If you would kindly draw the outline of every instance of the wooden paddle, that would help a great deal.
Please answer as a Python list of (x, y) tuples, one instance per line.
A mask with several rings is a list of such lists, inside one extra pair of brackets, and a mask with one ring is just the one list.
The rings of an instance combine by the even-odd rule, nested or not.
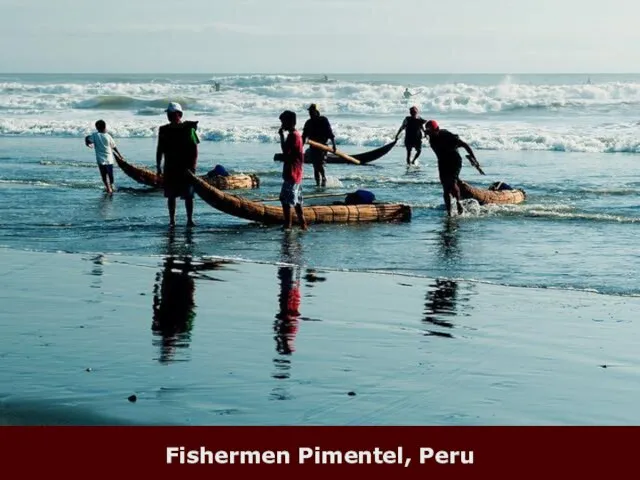
[(310, 146), (332, 153), (337, 156), (343, 159), (355, 164), (360, 165), (361, 163), (360, 161), (338, 150), (337, 149), (334, 153), (333, 148), (318, 142), (311, 140), (307, 140), (307, 142)]
[[(304, 195), (303, 193), (303, 199), (323, 198), (343, 196), (343, 197), (347, 195), (346, 193), (335, 193), (333, 194), (326, 194), (308, 195)], [(280, 200), (279, 197), (269, 197), (271, 198), (257, 199), (252, 199), (252, 201), (259, 202), (263, 202), (276, 201)]]

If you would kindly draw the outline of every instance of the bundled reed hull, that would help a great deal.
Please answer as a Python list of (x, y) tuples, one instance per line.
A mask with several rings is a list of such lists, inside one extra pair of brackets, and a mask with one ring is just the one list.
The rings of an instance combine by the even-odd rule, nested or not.
[[(216, 176), (207, 174), (199, 177), (206, 182), (221, 190), (234, 189), (248, 189), (259, 188), (260, 182), (259, 178), (254, 174), (237, 174), (226, 176)], [(133, 165), (116, 155), (116, 161), (121, 169), (130, 177), (137, 182), (150, 187), (159, 188), (163, 188), (163, 178), (150, 169)]]
[(237, 189), (250, 189), (259, 188), (260, 184), (259, 178), (254, 174), (235, 174), (227, 176), (212, 176), (207, 174), (200, 177), (206, 182), (214, 187), (222, 190)]
[[(396, 141), (391, 142), (391, 143), (370, 151), (358, 154), (350, 155), (353, 158), (357, 160), (362, 164), (369, 163), (380, 158), (388, 153), (396, 145)], [(351, 162), (330, 153), (326, 157), (326, 162), (330, 164), (349, 164)], [(274, 156), (274, 161), (283, 161), (283, 153), (276, 153)], [(305, 154), (305, 163), (311, 163), (310, 159)]]
[(163, 181), (162, 176), (157, 175), (157, 173), (147, 168), (135, 166), (127, 162), (118, 155), (114, 155), (118, 165), (124, 172), (126, 174), (134, 180), (144, 185), (156, 188), (161, 188), (163, 185)]
[(483, 189), (475, 187), (461, 180), (458, 182), (462, 199), (474, 199), (482, 205), (489, 204), (517, 204), (522, 202), (526, 199), (526, 195), (525, 191), (521, 189), (503, 190), (499, 190)]
[[(326, 223), (354, 223), (411, 221), (411, 209), (408, 204), (387, 204), (343, 205), (303, 206), (305, 219), (309, 224)], [(283, 224), (284, 216), (282, 207), (267, 205), (223, 192), (209, 184), (200, 177), (194, 175), (190, 176), (196, 194), (211, 206), (227, 214), (247, 220), (265, 224)]]

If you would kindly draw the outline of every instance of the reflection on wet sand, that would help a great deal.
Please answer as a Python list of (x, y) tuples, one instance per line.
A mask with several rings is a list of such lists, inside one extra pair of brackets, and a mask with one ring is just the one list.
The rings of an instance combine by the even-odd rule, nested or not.
[[(273, 360), (276, 370), (271, 376), (276, 379), (284, 380), (290, 378), (291, 361), (289, 357), (295, 350), (295, 338), (298, 331), (301, 299), (300, 286), (302, 249), (297, 232), (284, 232), (281, 251), (281, 262), (292, 264), (279, 267), (277, 273), (279, 283), (278, 308), (273, 325), (277, 356)], [(272, 392), (271, 397), (280, 400), (291, 398), (284, 388), (277, 386)]]
[[(426, 295), (425, 308), (423, 322), (428, 325), (430, 325), (447, 328), (454, 328), (454, 324), (448, 319), (456, 315), (456, 309), (458, 285), (455, 280), (440, 279), (436, 279), (434, 284), (430, 285), (430, 289)], [(449, 333), (444, 332), (437, 330), (427, 330), (425, 335), (434, 335), (452, 338), (453, 336)]]
[[(457, 315), (458, 285), (455, 280), (439, 278), (432, 283), (426, 295), (423, 323), (427, 325), (452, 329), (455, 325), (449, 320)], [(456, 262), (461, 256), (458, 241), (458, 221), (453, 217), (444, 220), (442, 229), (439, 233), (439, 251), (441, 260), (453, 269)], [(426, 329), (425, 335), (453, 338), (453, 334), (440, 330)]]
[[(195, 278), (198, 272), (205, 270), (216, 270), (231, 262), (223, 261), (195, 261), (190, 255), (192, 240), (191, 234), (187, 233), (183, 242), (175, 243), (175, 233), (172, 229), (168, 235), (167, 252), (163, 262), (163, 268), (156, 276), (156, 281), (154, 287), (152, 332), (157, 338), (152, 343), (160, 348), (159, 362), (164, 363), (189, 360), (186, 358), (176, 358), (178, 350), (190, 347), (191, 333), (196, 316), (195, 287)], [(207, 275), (207, 279), (218, 280)]]
[(104, 273), (104, 268), (103, 268), (105, 261), (105, 255), (99, 254), (91, 259), (93, 266), (90, 272), (91, 276), (95, 277), (91, 284), (91, 288), (95, 288), (98, 289), (102, 287), (102, 277)]
[(160, 347), (160, 356), (158, 360), (162, 363), (167, 363), (176, 360), (176, 349), (187, 348), (190, 343), (190, 336), (196, 314), (195, 309), (195, 280), (189, 275), (193, 270), (190, 257), (178, 258), (170, 256), (165, 258), (163, 270), (157, 274), (154, 288), (152, 332), (159, 337), (153, 344)]
[(306, 279), (307, 285), (308, 287), (312, 287), (314, 283), (326, 281), (326, 277), (318, 275), (317, 271), (314, 269), (308, 268), (304, 277), (305, 281)]

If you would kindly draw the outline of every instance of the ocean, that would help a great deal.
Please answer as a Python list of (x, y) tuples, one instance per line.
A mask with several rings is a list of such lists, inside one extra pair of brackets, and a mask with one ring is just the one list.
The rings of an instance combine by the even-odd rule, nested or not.
[[(168, 224), (163, 196), (147, 192), (116, 168), (116, 185), (123, 190), (113, 198), (104, 197), (92, 150), (82, 144), (97, 118), (105, 119), (123, 154), (135, 164), (155, 165), (155, 136), (168, 100), (182, 102), (187, 118), (198, 120), (201, 139), (199, 172), (203, 173), (220, 164), (233, 171), (259, 174), (263, 188), (246, 194), (252, 198), (274, 197), (279, 192), (281, 164), (272, 160), (278, 150), (278, 113), (287, 108), (297, 112), (302, 126), (308, 104), (315, 102), (331, 121), (341, 150), (354, 154), (391, 142), (410, 105), (417, 104), (423, 118), (433, 118), (471, 144), (487, 174), (483, 178), (466, 162), (461, 177), (479, 186), (501, 181), (526, 190), (529, 199), (523, 205), (480, 208), (470, 204), (470, 213), (452, 223), (446, 223), (433, 153), (425, 147), (418, 168), (406, 169), (402, 144), (370, 166), (328, 165), (329, 193), (365, 189), (373, 191), (379, 200), (402, 201), (414, 206), (411, 225), (321, 226), (309, 231), (309, 264), (322, 267), (450, 277), (522, 286), (586, 289), (610, 294), (639, 295), (635, 272), (640, 271), (640, 259), (634, 246), (640, 215), (637, 199), (640, 192), (636, 153), (640, 152), (636, 109), (640, 103), (640, 76), (496, 75), (447, 76), (443, 75), (330, 75), (328, 83), (313, 75), (0, 75), (0, 131), (1, 245), (50, 251), (159, 254), (156, 240)], [(201, 239), (199, 253), (274, 262), (273, 229), (257, 229), (245, 222), (216, 212), (201, 201), (195, 201)], [(456, 238), (459, 257), (445, 258), (440, 250), (448, 235)], [(310, 167), (305, 172), (307, 194), (316, 194)], [(416, 95), (408, 101), (401, 96), (406, 87)], [(214, 81), (222, 84), (219, 92), (211, 91)]]
[[(574, 317), (583, 305), (619, 305), (621, 324), (628, 328), (631, 304), (639, 297), (640, 255), (636, 246), (640, 217), (639, 129), (640, 75), (332, 75), (325, 82), (322, 75), (176, 75), (0, 74), (0, 248), (22, 260), (0, 267), (8, 291), (22, 261), (46, 255), (133, 262), (152, 263), (174, 254), (275, 267), (290, 263), (329, 275), (355, 275), (360, 289), (368, 281), (375, 282), (371, 295), (379, 295), (388, 278), (400, 285), (434, 281), (445, 291), (456, 285), (489, 290), (501, 315), (518, 313), (518, 304), (539, 297), (540, 312), (519, 313), (528, 320), (550, 314), (550, 303), (564, 298)], [(402, 141), (388, 154), (366, 166), (327, 164), (328, 188), (316, 189), (310, 164), (305, 166), (304, 194), (345, 193), (360, 189), (373, 191), (378, 201), (398, 201), (412, 205), (412, 222), (399, 224), (317, 225), (296, 236), (296, 250), (283, 253), (283, 233), (276, 227), (262, 227), (217, 211), (195, 197), (195, 229), (186, 232), (183, 203), (178, 202), (176, 231), (169, 232), (166, 204), (162, 194), (135, 183), (116, 167), (114, 196), (104, 194), (93, 151), (84, 146), (83, 137), (94, 130), (94, 121), (104, 119), (121, 152), (131, 163), (154, 167), (157, 127), (167, 122), (163, 110), (170, 100), (183, 104), (186, 119), (198, 121), (201, 141), (197, 173), (205, 173), (219, 163), (232, 172), (255, 173), (261, 178), (260, 189), (235, 193), (257, 199), (278, 196), (282, 164), (272, 159), (278, 151), (278, 114), (287, 108), (297, 112), (299, 128), (307, 118), (306, 107), (315, 102), (332, 123), (339, 149), (350, 154), (367, 151), (392, 141), (410, 106), (417, 105), (423, 118), (434, 119), (469, 143), (487, 175), (482, 177), (465, 161), (460, 178), (481, 187), (500, 180), (527, 192), (524, 204), (485, 207), (466, 200), (466, 213), (447, 220), (433, 152), (425, 145), (418, 166), (406, 167)], [(349, 281), (318, 301), (326, 309), (336, 302), (346, 321), (365, 312), (373, 319), (381, 299), (348, 307)], [(532, 413), (520, 416), (515, 405), (507, 416), (490, 421), (585, 422), (590, 413), (575, 417), (564, 403), (560, 414)], [(19, 303), (5, 292), (9, 308), (1, 325), (5, 338), (23, 335), (12, 314), (29, 315), (30, 302)], [(249, 312), (250, 297), (265, 287), (258, 280), (234, 282), (239, 310)], [(218, 421), (192, 404), (184, 409), (204, 423)], [(65, 397), (57, 390), (35, 390), (35, 400)], [(11, 373), (30, 363), (23, 357), (12, 363), (0, 354)], [(438, 423), (465, 423), (469, 418), (445, 416), (432, 419)], [(608, 332), (615, 338), (638, 338), (634, 329)], [(344, 412), (314, 422), (348, 422), (350, 417)], [(447, 319), (465, 317), (453, 307), (441, 314)], [(630, 408), (614, 420), (623, 423), (634, 417)], [(227, 398), (223, 410), (235, 411), (234, 400)], [(403, 305), (401, 289), (394, 298), (389, 304)], [(271, 420), (258, 415), (247, 422), (267, 423)], [(312, 347), (315, 365), (322, 365), (321, 355)], [(34, 288), (30, 301), (38, 302), (42, 292)], [(526, 329), (520, 338), (541, 339)], [(212, 311), (221, 298), (206, 299)], [(409, 100), (402, 97), (406, 87), (414, 94)], [(80, 307), (91, 300), (77, 294)], [(602, 321), (602, 312), (585, 322)], [(379, 421), (398, 422), (392, 414)], [(236, 312), (234, 322), (242, 323), (242, 313)], [(233, 346), (227, 343), (224, 351), (232, 356)], [(47, 377), (46, 368), (32, 378)], [(414, 410), (410, 421), (422, 421)], [(503, 363), (518, 361), (506, 354)], [(154, 421), (168, 421), (159, 412)], [(401, 329), (413, 328), (402, 319)], [(303, 414), (290, 420), (305, 422)], [(573, 329), (554, 336), (573, 335)], [(132, 309), (137, 298), (127, 298)], [(235, 341), (226, 331), (225, 342)], [(47, 293), (50, 299), (64, 293)], [(455, 395), (467, 395), (463, 387)]]

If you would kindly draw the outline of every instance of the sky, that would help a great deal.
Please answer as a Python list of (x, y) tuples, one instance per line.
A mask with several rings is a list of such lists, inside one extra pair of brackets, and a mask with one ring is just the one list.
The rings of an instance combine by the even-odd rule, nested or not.
[(637, 27), (640, 5), (628, 0), (440, 0), (188, 0), (111, 0), (104, 2), (81, 0), (0, 0), (0, 71), (23, 73), (417, 73), (632, 73), (640, 72), (640, 31)]

